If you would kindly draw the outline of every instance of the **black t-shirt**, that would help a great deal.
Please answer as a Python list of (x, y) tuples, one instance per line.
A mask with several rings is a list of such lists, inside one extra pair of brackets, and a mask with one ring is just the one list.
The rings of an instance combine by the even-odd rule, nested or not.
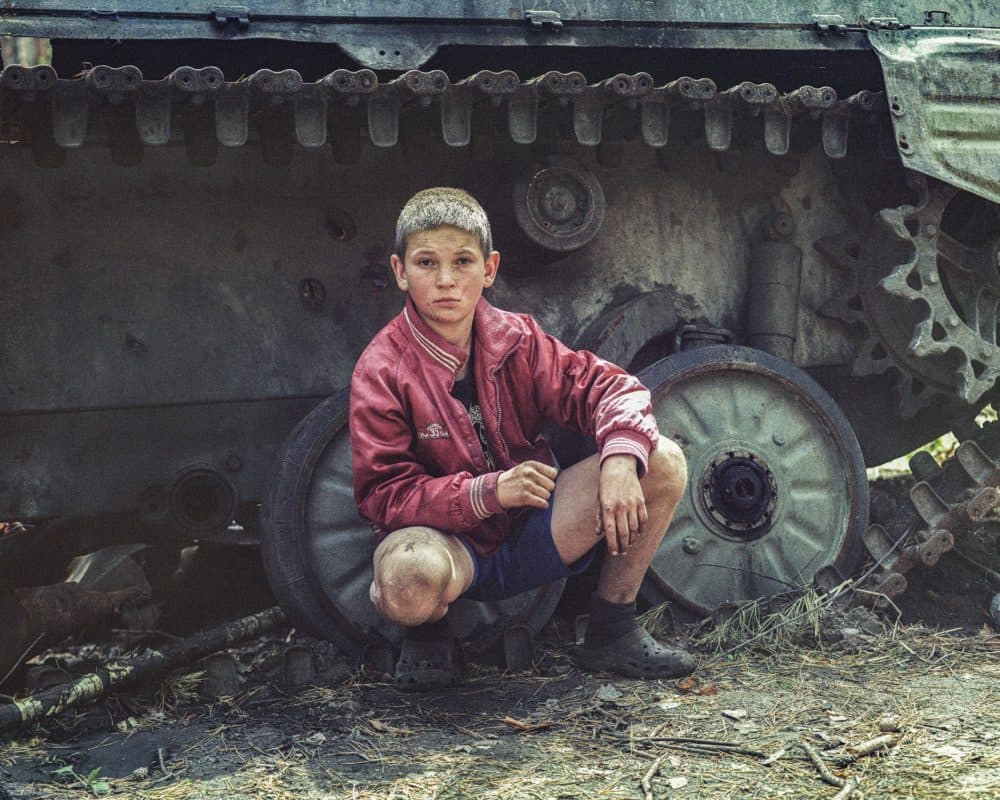
[(494, 472), (497, 468), (496, 461), (490, 449), (480, 406), (478, 400), (472, 358), (470, 354), (467, 372), (465, 377), (455, 382), (452, 395), (465, 406), (471, 422), (480, 442), (489, 470)]

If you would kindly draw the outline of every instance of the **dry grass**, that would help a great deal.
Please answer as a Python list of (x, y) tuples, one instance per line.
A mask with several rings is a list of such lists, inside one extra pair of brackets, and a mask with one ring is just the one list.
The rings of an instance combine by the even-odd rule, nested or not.
[[(426, 696), (401, 694), (390, 686), (353, 681), (308, 687), (257, 712), (248, 700), (260, 699), (259, 692), (224, 708), (182, 704), (183, 683), (172, 690), (192, 734), (186, 746), (170, 754), (165, 771), (153, 767), (145, 780), (112, 779), (112, 796), (152, 800), (206, 800), (355, 798), (361, 800), (622, 798), (770, 800), (774, 798), (833, 798), (839, 789), (826, 782), (799, 742), (809, 744), (833, 780), (855, 780), (867, 798), (986, 798), (1000, 795), (1000, 638), (992, 634), (968, 635), (891, 625), (883, 636), (869, 636), (860, 652), (838, 650), (818, 641), (817, 596), (786, 597), (777, 614), (766, 615), (761, 607), (741, 609), (697, 643), (708, 654), (694, 680), (648, 682), (589, 676), (565, 669), (565, 655), (557, 651), (546, 654), (551, 674), (502, 675), (488, 668), (475, 668), (462, 689)], [(45, 741), (12, 742), (3, 749), (4, 768), (38, 756)], [(21, 797), (84, 798), (84, 789), (39, 784), (20, 786)], [(877, 753), (859, 755), (856, 748), (888, 734)], [(728, 654), (735, 643), (753, 642)], [(182, 724), (178, 716), (163, 724)]]

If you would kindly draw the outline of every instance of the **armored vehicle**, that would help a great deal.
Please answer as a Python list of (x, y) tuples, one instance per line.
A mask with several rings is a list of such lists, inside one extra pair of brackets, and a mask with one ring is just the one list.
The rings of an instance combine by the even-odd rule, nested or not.
[[(531, 313), (552, 333), (642, 373), (663, 432), (681, 442), (690, 463), (689, 489), (643, 589), (648, 603), (670, 600), (697, 613), (819, 581), (830, 586), (850, 575), (864, 549), (930, 560), (948, 547), (949, 506), (925, 505), (931, 520), (918, 531), (868, 534), (869, 498), (866, 470), (952, 429), (973, 437), (975, 413), (994, 398), (1000, 367), (1000, 14), (989, 0), (939, 0), (933, 6), (877, 0), (674, 2), (282, 0), (231, 5), (124, 0), (100, 7), (74, 0), (21, 0), (0, 5), (0, 35), (49, 40), (51, 65), (5, 64), (0, 79), (0, 252), (3, 256), (0, 358), (0, 518), (29, 526), (0, 538), (6, 586), (45, 582), (46, 564), (108, 544), (137, 541), (160, 545), (260, 535), (272, 590), (299, 623), (354, 648), (380, 626), (366, 600), (371, 537), (352, 504), (345, 392), (356, 356), (402, 304), (388, 271), (395, 215), (412, 192), (431, 185), (460, 185), (481, 199), (504, 260), (492, 302)], [(542, 625), (562, 590), (554, 585), (505, 604), (469, 607), (456, 623), (473, 640)], [(898, 590), (903, 562), (871, 574), (879, 588)], [(559, 455), (567, 463), (588, 446), (564, 436)]]

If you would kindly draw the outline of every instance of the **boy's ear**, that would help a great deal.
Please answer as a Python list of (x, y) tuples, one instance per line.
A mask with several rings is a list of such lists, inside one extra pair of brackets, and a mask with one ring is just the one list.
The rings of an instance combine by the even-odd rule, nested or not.
[(408, 282), (405, 273), (405, 264), (397, 255), (393, 254), (390, 259), (392, 270), (398, 286), (403, 291), (408, 291)]
[(491, 286), (496, 277), (500, 261), (500, 252), (493, 250), (486, 258), (484, 264), (485, 268), (484, 277), (484, 286), (487, 287)]

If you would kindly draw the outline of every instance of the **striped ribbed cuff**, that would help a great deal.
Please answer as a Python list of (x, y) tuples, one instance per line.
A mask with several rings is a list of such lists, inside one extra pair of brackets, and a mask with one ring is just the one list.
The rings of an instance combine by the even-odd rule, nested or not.
[(497, 496), (497, 482), (500, 472), (494, 472), (474, 477), (470, 483), (470, 503), (474, 514), (480, 519), (485, 519), (502, 511)]
[(643, 435), (629, 431), (616, 431), (605, 440), (601, 453), (601, 463), (611, 455), (630, 455), (635, 457), (637, 461), (637, 471), (640, 478), (645, 474), (648, 466), (649, 452), (649, 441)]

